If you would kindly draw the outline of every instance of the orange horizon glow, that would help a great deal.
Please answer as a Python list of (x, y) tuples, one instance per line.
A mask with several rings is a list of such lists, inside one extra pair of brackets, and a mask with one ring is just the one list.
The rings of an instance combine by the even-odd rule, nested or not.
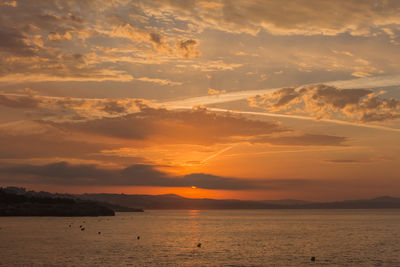
[[(291, 199), (321, 202), (328, 201), (347, 200), (368, 199), (383, 196), (376, 192), (375, 193), (363, 192), (356, 194), (350, 198), (345, 197), (347, 192), (342, 196), (335, 194), (327, 194), (324, 192), (315, 192), (314, 196), (310, 196), (307, 192), (301, 194), (294, 192), (278, 192), (270, 191), (266, 193), (264, 190), (248, 190), (244, 191), (234, 190), (210, 190), (198, 188), (194, 189), (191, 187), (171, 187), (167, 188), (163, 187), (139, 187), (125, 186), (121, 187), (111, 186), (79, 186), (81, 187), (72, 186), (26, 185), (19, 185), (27, 190), (41, 191), (64, 194), (94, 194), (98, 193), (144, 195), (159, 195), (174, 194), (186, 198), (209, 199), (228, 199), (251, 200), (259, 201), (264, 200), (274, 200)], [(396, 192), (396, 188), (395, 187), (390, 195), (396, 197), (400, 197)], [(5, 184), (1, 186), (16, 186), (13, 184)], [(352, 188), (349, 188), (349, 192), (351, 192)]]

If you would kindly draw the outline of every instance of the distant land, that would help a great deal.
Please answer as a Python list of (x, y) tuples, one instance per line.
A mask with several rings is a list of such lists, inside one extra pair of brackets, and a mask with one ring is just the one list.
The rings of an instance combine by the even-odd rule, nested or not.
[(243, 209), (375, 209), (400, 208), (400, 198), (386, 196), (370, 199), (352, 200), (333, 202), (310, 202), (306, 201), (289, 199), (281, 200), (272, 200), (256, 201), (228, 199), (200, 199), (186, 198), (175, 194), (157, 195), (111, 194), (81, 194), (76, 196), (77, 198), (105, 202), (127, 207), (140, 207), (146, 210), (157, 209)]
[(0, 216), (66, 216), (70, 217), (77, 216), (114, 216), (116, 211), (142, 211), (144, 210), (124, 207), (118, 205), (89, 200), (84, 200), (68, 195), (53, 194), (46, 192), (27, 191), (23, 188), (13, 187), (9, 187), (5, 188), (0, 188)]
[(23, 188), (14, 187), (0, 188), (0, 216), (113, 216), (115, 212), (143, 212), (143, 210), (161, 209), (168, 210), (195, 210), (218, 209), (400, 209), (400, 198), (387, 196), (384, 196), (371, 199), (349, 200), (333, 202), (313, 202), (291, 199), (254, 201), (250, 200), (224, 199), (204, 199), (186, 198), (175, 194), (155, 195), (121, 194), (109, 194), (105, 193), (91, 194), (63, 194), (44, 192), (27, 191)]

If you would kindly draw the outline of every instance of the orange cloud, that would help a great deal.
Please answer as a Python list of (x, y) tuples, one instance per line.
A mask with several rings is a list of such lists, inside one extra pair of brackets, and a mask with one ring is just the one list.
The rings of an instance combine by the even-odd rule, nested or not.
[(188, 20), (199, 25), (203, 28), (209, 27), (231, 32), (257, 34), (261, 29), (276, 35), (318, 35), (322, 34), (329, 35), (335, 35), (347, 32), (354, 35), (371, 35), (374, 29), (387, 27), (400, 24), (398, 16), (400, 5), (397, 1), (384, 1), (380, 2), (349, 0), (342, 0), (330, 2), (315, 0), (288, 1), (274, 0), (265, 2), (254, 0), (245, 1), (237, 0), (214, 3), (198, 0), (190, 4), (172, 1), (144, 1), (143, 5), (154, 13), (158, 10), (171, 13), (179, 18)]
[(312, 85), (299, 88), (284, 88), (269, 94), (255, 96), (248, 99), (250, 106), (262, 108), (269, 111), (283, 111), (289, 113), (306, 113), (317, 118), (333, 118), (339, 116), (345, 116), (346, 119), (355, 119), (361, 122), (377, 122), (391, 120), (395, 120), (400, 118), (400, 100), (393, 98), (382, 98), (381, 96), (384, 92), (377, 92), (367, 89), (341, 89), (331, 86), (321, 84), (319, 85)]
[(226, 93), (226, 90), (222, 90), (222, 91), (211, 88), (209, 88), (208, 93), (208, 95), (217, 95)]

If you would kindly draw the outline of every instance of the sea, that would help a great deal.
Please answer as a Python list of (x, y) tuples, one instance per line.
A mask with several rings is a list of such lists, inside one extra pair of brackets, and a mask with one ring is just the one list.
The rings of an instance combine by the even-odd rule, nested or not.
[(0, 266), (235, 266), (400, 266), (400, 210), (391, 209), (379, 210), (178, 210), (149, 210), (142, 213), (117, 213), (115, 217), (0, 217)]

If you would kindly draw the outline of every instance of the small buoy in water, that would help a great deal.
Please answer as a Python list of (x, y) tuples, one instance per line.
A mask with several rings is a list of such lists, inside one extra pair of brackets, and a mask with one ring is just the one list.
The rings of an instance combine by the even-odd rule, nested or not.
[(311, 258), (311, 261), (315, 261), (316, 259), (313, 255)]
[(102, 232), (98, 232), (99, 236), (101, 233)]
[(81, 225), (78, 227), (82, 228), (84, 226)]
[(137, 236), (137, 240), (140, 240), (140, 236)]
[(199, 249), (201, 247), (201, 243), (198, 243), (197, 246)]
[(81, 231), (84, 231), (86, 229), (83, 227), (82, 226)]

